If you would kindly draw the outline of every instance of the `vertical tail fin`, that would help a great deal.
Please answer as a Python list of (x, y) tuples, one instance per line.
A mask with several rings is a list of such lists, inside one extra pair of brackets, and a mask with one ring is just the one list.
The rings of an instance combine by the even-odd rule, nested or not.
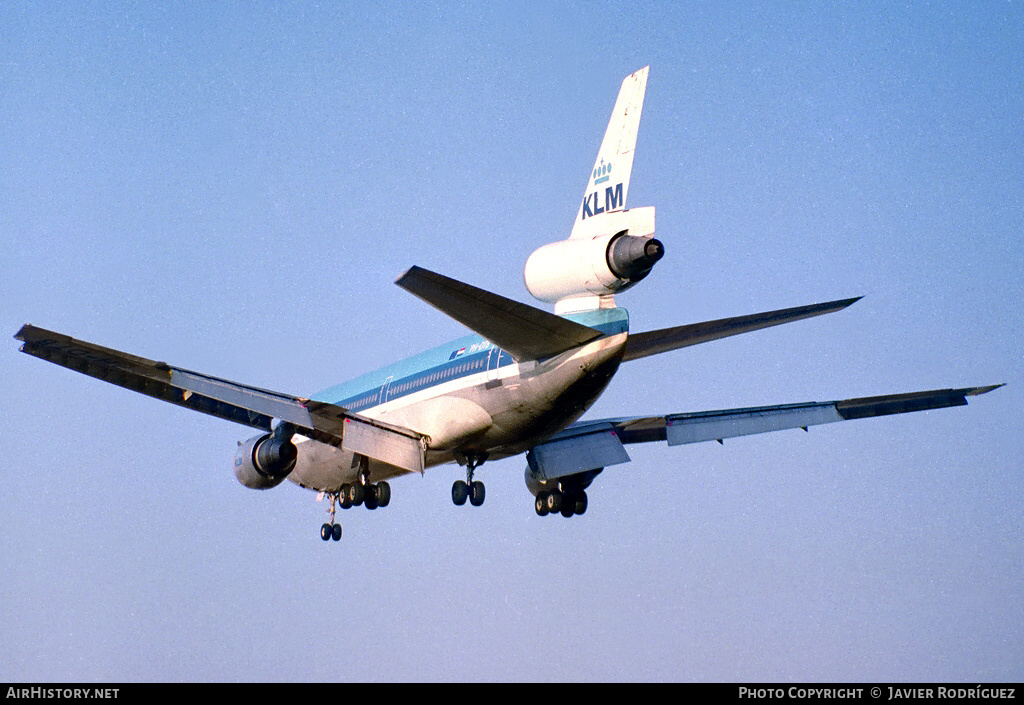
[(589, 218), (603, 213), (624, 210), (633, 162), (634, 152), (645, 93), (649, 67), (645, 67), (625, 78), (620, 89), (609, 124), (592, 171), (588, 178), (584, 196), (570, 238), (593, 236), (583, 224)]
[(555, 303), (555, 314), (563, 314), (615, 307), (614, 294), (630, 287), (645, 277), (664, 252), (662, 244), (653, 238), (655, 230), (655, 210), (653, 206), (626, 210), (626, 201), (649, 67), (645, 67), (624, 79), (593, 169), (588, 178), (582, 202), (569, 238), (543, 246), (532, 253), (524, 269), (524, 281), (531, 294), (541, 300)]

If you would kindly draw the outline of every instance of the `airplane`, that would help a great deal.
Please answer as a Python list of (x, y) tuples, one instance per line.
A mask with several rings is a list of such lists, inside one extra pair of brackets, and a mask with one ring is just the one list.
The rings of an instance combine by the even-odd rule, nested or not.
[(624, 362), (845, 309), (861, 297), (857, 297), (631, 334), (627, 310), (616, 305), (615, 296), (643, 280), (665, 253), (655, 234), (654, 207), (625, 208), (649, 66), (625, 77), (568, 239), (541, 246), (526, 261), (523, 280), (536, 299), (554, 305), (553, 314), (414, 265), (395, 283), (464, 325), (474, 333), (305, 398), (244, 385), (82, 341), (27, 324), (17, 332), (22, 352), (152, 397), (260, 430), (259, 434), (237, 444), (233, 472), (241, 484), (252, 489), (271, 489), (287, 479), (330, 499), (329, 520), (320, 527), (323, 541), (339, 541), (342, 531), (335, 510), (360, 505), (372, 510), (391, 503), (390, 479), (452, 462), (465, 468), (465, 480), (455, 480), (451, 493), (454, 504), (482, 505), (486, 488), (473, 474), (485, 462), (526, 454), (525, 480), (538, 515), (582, 516), (588, 508), (587, 490), (602, 469), (629, 461), (628, 444), (663, 441), (673, 446), (863, 418), (965, 405), (968, 397), (984, 394), (1002, 385), (936, 390), (832, 401), (580, 421)]

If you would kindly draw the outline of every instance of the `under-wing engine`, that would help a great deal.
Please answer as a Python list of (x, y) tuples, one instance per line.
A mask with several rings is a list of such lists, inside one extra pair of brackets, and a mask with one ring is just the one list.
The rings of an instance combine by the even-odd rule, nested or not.
[(298, 453), (295, 445), (291, 440), (294, 430), (289, 428), (289, 424), (280, 424), (273, 433), (254, 437), (238, 445), (234, 460), (234, 474), (241, 484), (251, 489), (270, 489), (281, 483), (294, 469)]

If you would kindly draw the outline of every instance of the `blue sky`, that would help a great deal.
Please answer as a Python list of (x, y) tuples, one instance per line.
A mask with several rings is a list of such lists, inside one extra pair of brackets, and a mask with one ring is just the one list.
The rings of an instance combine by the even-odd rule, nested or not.
[(387, 3), (9, 3), (0, 8), (0, 282), (0, 329), (12, 334), (26, 322), (180, 366), (289, 393), (305, 395), (463, 334), (464, 329), (391, 283), (414, 263), (528, 303), (521, 267), (533, 249), (568, 235), (622, 77), (651, 65), (628, 205), (655, 205), (666, 256), (643, 283), (619, 298), (636, 331), (860, 295), (866, 298), (843, 312), (625, 364), (591, 417), (662, 413), (841, 398), (955, 386), (1008, 383), (970, 406), (679, 448), (632, 446), (632, 464), (607, 469), (594, 483), (584, 518), (538, 518), (524, 484), (522, 458), (483, 466), (488, 501), (479, 509), (450, 504), (454, 467), (394, 481), (391, 507), (342, 512), (343, 541), (324, 545), (317, 534), (326, 506), (290, 483), (268, 492), (247, 491), (231, 475), (231, 453), (248, 429), (149, 399), (19, 354), (12, 339), (0, 367), (7, 472), (0, 490), (0, 680), (730, 680), (1020, 680), (1024, 675), (1024, 509), (1021, 335), (1024, 208), (1024, 8), (1013, 1), (961, 4), (685, 3)]

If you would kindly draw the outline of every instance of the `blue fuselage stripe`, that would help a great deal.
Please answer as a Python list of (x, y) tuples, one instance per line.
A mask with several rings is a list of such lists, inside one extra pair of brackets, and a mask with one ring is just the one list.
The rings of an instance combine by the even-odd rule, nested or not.
[[(422, 390), (441, 383), (486, 371), (491, 350), (477, 354), (455, 358), (454, 361), (419, 371), (402, 378), (395, 378), (378, 386), (365, 390), (346, 399), (342, 399), (334, 403), (352, 411), (357, 412)], [(499, 351), (498, 367), (510, 364), (515, 361), (505, 351)]]
[[(342, 384), (319, 392), (313, 399), (337, 405), (355, 412), (362, 411), (436, 385), (512, 365), (516, 362), (507, 352), (493, 348), (493, 344), (479, 336), (466, 336), (418, 355), (382, 368)], [(571, 315), (565, 317), (600, 330), (606, 336), (628, 331), (628, 315), (625, 310), (616, 308)]]

